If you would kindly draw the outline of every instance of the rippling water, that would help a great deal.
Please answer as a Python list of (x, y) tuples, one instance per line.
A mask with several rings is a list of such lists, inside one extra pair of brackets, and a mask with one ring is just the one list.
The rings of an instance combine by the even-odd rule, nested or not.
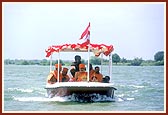
[[(49, 66), (40, 66), (32, 65), (28, 66), (18, 65), (5, 65), (4, 70), (4, 111), (47, 111), (45, 112), (52, 111), (65, 111), (63, 112), (70, 111), (106, 111), (110, 112), (121, 111), (164, 111), (164, 66), (137, 66), (139, 67), (131, 66), (112, 66), (112, 81), (117, 89), (115, 92), (115, 102), (108, 102), (106, 101), (100, 102), (100, 100), (108, 100), (107, 98), (99, 97), (99, 102), (90, 103), (86, 103), (74, 102), (70, 100), (70, 97), (63, 97), (65, 98), (58, 97), (50, 98), (46, 98), (46, 90), (44, 89), (47, 76), (49, 72)], [(103, 68), (103, 73), (106, 73), (108, 69), (105, 65)]]

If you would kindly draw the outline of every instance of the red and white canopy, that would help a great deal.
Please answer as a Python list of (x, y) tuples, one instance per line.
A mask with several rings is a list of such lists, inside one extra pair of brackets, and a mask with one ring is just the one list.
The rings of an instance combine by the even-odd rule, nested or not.
[(88, 50), (88, 46), (90, 45), (90, 52), (93, 52), (95, 56), (99, 56), (102, 52), (105, 56), (107, 56), (114, 50), (113, 45), (108, 45), (110, 46), (103, 44), (91, 44), (92, 43), (88, 44), (87, 42), (85, 42), (81, 44), (77, 43), (78, 44), (71, 44), (55, 45), (49, 46), (48, 49), (45, 50), (46, 54), (46, 57), (48, 57), (54, 52), (87, 52)]

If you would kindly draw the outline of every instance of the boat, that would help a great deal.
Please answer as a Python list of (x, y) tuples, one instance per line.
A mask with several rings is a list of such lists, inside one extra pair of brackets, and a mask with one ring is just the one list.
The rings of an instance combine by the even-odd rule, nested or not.
[[(114, 99), (114, 92), (116, 89), (113, 84), (112, 81), (111, 72), (112, 72), (111, 68), (112, 64), (112, 57), (111, 52), (113, 51), (113, 47), (112, 45), (98, 44), (89, 44), (86, 42), (85, 42), (81, 44), (77, 43), (78, 44), (72, 44), (54, 45), (50, 46), (46, 51), (46, 57), (51, 57), (50, 60), (50, 70), (51, 72), (52, 60), (52, 54), (55, 52), (59, 54), (60, 55), (59, 53), (64, 52), (88, 52), (88, 47), (91, 53), (92, 51), (96, 57), (100, 56), (101, 55), (109, 56), (109, 73), (110, 81), (109, 83), (95, 82), (90, 82), (89, 79), (87, 81), (83, 82), (60, 82), (58, 81), (54, 84), (52, 84), (46, 83), (45, 89), (47, 90), (47, 97), (51, 98), (57, 96), (58, 96), (62, 97), (71, 95), (76, 94), (78, 98), (80, 97), (81, 99), (81, 95), (87, 97), (90, 101), (93, 96), (92, 94), (104, 95), (109, 98)], [(58, 62), (59, 64), (60, 57), (58, 57)]]
[[(90, 43), (90, 21), (89, 24), (85, 30), (82, 34), (80, 39), (83, 39), (86, 35), (85, 42), (81, 43), (70, 44), (54, 45), (50, 46), (45, 50), (46, 52), (46, 57), (50, 57), (50, 72), (52, 68), (52, 57), (53, 53), (58, 53), (58, 64), (60, 64), (60, 53), (63, 52), (67, 52), (65, 53), (71, 52), (69, 53), (76, 52), (88, 53), (87, 68), (87, 79), (86, 81), (74, 82), (59, 82), (59, 77), (58, 78), (57, 82), (53, 84), (46, 83), (45, 89), (47, 90), (47, 97), (51, 98), (57, 96), (63, 97), (73, 95), (78, 99), (82, 99), (92, 101), (93, 98), (96, 98), (96, 96), (102, 95), (112, 99), (113, 101), (114, 97), (114, 92), (116, 89), (113, 84), (112, 81), (112, 51), (114, 50), (113, 45), (98, 44), (94, 44)], [(102, 66), (102, 61), (103, 55), (108, 56), (109, 58), (109, 71), (106, 73), (109, 75), (104, 75), (104, 79), (103, 77), (104, 82), (92, 82), (88, 79), (90, 78), (89, 73), (89, 69), (88, 69), (90, 65), (89, 61), (90, 59), (90, 52), (94, 53), (94, 56), (98, 57), (101, 56), (101, 64)], [(58, 77), (59, 76), (59, 72), (56, 73), (58, 73)], [(101, 65), (101, 69), (102, 71), (102, 67)], [(59, 67), (58, 70), (59, 71)]]

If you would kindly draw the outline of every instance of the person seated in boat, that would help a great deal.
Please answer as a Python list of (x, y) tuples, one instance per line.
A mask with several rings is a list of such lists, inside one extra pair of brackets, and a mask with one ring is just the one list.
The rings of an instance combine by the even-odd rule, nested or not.
[(97, 65), (95, 68), (95, 71), (92, 77), (91, 76), (91, 81), (94, 82), (102, 82), (103, 76), (99, 71), (100, 71), (100, 69)]
[(104, 83), (109, 83), (110, 81), (110, 77), (109, 76), (105, 76), (102, 81)]
[(57, 82), (58, 76), (57, 78), (58, 74), (58, 66), (59, 68), (59, 80), (61, 83), (62, 79), (62, 73), (61, 75), (62, 65), (60, 64), (55, 64), (55, 70), (50, 72), (47, 78), (47, 82), (51, 84), (53, 84)]
[(66, 68), (64, 67), (62, 71), (62, 82), (68, 82), (70, 78), (69, 77), (67, 74), (68, 72), (68, 68)]
[(77, 72), (75, 73), (75, 77), (76, 81), (80, 82), (81, 81), (87, 81), (87, 74), (85, 64), (79, 64), (79, 72)]
[(71, 68), (70, 72), (70, 76), (71, 76), (69, 81), (72, 82), (76, 81), (75, 76), (75, 72), (76, 72), (75, 68)]
[(79, 64), (81, 64), (81, 56), (77, 55), (75, 57), (75, 62), (73, 62), (71, 66), (75, 66), (75, 70), (76, 72), (79, 71)]

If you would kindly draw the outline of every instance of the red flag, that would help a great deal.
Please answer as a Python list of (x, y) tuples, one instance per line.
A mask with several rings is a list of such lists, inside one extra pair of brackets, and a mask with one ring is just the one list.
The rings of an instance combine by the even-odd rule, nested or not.
[(82, 34), (80, 40), (84, 38), (84, 36), (86, 36), (85, 39), (89, 39), (90, 37), (90, 21), (89, 24), (85, 30)]

